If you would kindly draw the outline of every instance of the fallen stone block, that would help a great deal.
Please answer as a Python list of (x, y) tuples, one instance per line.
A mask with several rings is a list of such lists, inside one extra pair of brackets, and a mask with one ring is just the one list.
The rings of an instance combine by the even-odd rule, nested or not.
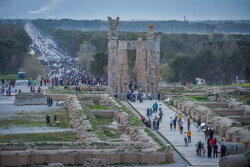
[(239, 154), (235, 155), (231, 155), (223, 157), (220, 159), (219, 164), (220, 167), (248, 167), (248, 162), (247, 158), (243, 155)]
[(64, 165), (60, 163), (52, 163), (48, 164), (48, 167), (64, 167)]
[(108, 162), (104, 159), (99, 159), (91, 158), (87, 158), (85, 162), (84, 163), (83, 167), (106, 167), (107, 163)]

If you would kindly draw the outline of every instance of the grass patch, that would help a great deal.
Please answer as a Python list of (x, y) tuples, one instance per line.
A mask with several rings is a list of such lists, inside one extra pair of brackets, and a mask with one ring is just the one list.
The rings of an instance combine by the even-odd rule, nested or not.
[(109, 140), (112, 142), (126, 142), (124, 140), (120, 139), (117, 139), (113, 140)]
[(109, 110), (112, 108), (110, 106), (104, 107), (101, 106), (98, 101), (95, 100), (94, 103), (94, 107), (90, 107), (90, 110)]
[(5, 119), (0, 121), (0, 127), (9, 128), (11, 126), (25, 126), (29, 127), (38, 126), (42, 126), (46, 125), (46, 122), (41, 120), (42, 121), (32, 120), (28, 118), (23, 119), (19, 117), (11, 117), (11, 119)]
[(46, 124), (46, 116), (48, 112), (51, 118), (51, 122), (53, 123), (53, 115), (55, 115), (57, 116), (57, 120), (60, 121), (60, 125), (56, 127), (64, 128), (68, 128), (70, 120), (67, 109), (66, 108), (62, 108), (60, 109), (53, 110), (41, 112), (30, 112), (20, 111), (22, 112), (15, 114), (18, 116), (13, 116), (9, 118), (11, 119), (5, 119), (0, 121), (0, 127), (8, 128), (11, 126), (24, 126), (28, 127), (41, 126), (45, 126)]
[(9, 80), (18, 80), (18, 75), (16, 74), (5, 74), (7, 75), (2, 74), (1, 76), (0, 74), (0, 80), (4, 79)]
[(113, 122), (113, 118), (109, 117), (103, 117), (96, 115), (94, 115), (97, 123), (99, 125), (108, 125), (112, 123)]
[(104, 131), (104, 134), (108, 137), (112, 139), (119, 139), (120, 138), (120, 134), (115, 130), (110, 128), (110, 129)]
[(189, 98), (191, 98), (193, 100), (203, 102), (207, 102), (210, 100), (206, 97), (202, 96), (189, 96)]
[(73, 142), (77, 140), (76, 134), (74, 132), (70, 131), (64, 131), (66, 132), (62, 132), (44, 133), (34, 133), (18, 134), (0, 135), (0, 143), (6, 143), (14, 141), (17, 142), (53, 142), (58, 141)]

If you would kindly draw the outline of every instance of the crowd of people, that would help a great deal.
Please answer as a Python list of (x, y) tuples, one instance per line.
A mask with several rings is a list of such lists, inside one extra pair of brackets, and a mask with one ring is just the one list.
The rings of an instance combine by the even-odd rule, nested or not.
[(93, 85), (107, 85), (107, 81), (102, 78), (96, 78), (88, 72), (81, 70), (77, 65), (77, 61), (73, 58), (60, 52), (53, 40), (50, 39), (42, 35), (31, 23), (26, 23), (25, 28), (26, 32), (28, 33), (32, 40), (32, 47), (37, 56), (39, 54), (39, 58), (46, 72), (46, 78), (41, 78), (37, 80), (30, 78), (28, 86), (32, 86), (36, 85), (42, 87), (43, 85), (52, 87), (57, 86), (64, 86), (65, 89), (70, 87), (75, 91), (81, 91), (83, 86), (86, 85), (90, 86)]
[(162, 121), (163, 113), (161, 104), (159, 104), (156, 102), (155, 102), (152, 107), (153, 108), (147, 108), (147, 115), (146, 113), (147, 117), (148, 118), (143, 118), (145, 117), (141, 116), (141, 121), (149, 128), (153, 128), (153, 130), (158, 129), (159, 129), (160, 124)]
[[(214, 132), (211, 124), (201, 124), (201, 120), (198, 120), (197, 122), (196, 129), (197, 127), (197, 132), (204, 133), (205, 138), (205, 142), (203, 142), (199, 141), (196, 145), (195, 143), (196, 149), (196, 153), (198, 157), (218, 158), (218, 152), (219, 148), (218, 143), (216, 137), (214, 137)], [(187, 148), (189, 143), (191, 143), (191, 139), (192, 133), (190, 128), (191, 122), (191, 118), (189, 114), (184, 120), (182, 113), (179, 113), (176, 111), (175, 115), (169, 119), (170, 130), (174, 130), (178, 129), (179, 133), (183, 135), (184, 139), (184, 144)], [(147, 108), (146, 113), (146, 118), (144, 118), (141, 114), (141, 120), (146, 126), (146, 127), (150, 128), (154, 130), (159, 129), (161, 121), (162, 121), (162, 116), (164, 115), (161, 104), (158, 104), (157, 101), (153, 104), (152, 108)], [(226, 152), (226, 147), (224, 143), (224, 142), (223, 138), (220, 142), (220, 145), (221, 157), (225, 156)], [(184, 127), (186, 121), (186, 130), (184, 133)], [(206, 153), (207, 151), (207, 155), (206, 157)]]
[(15, 88), (15, 80), (12, 80), (2, 79), (1, 92), (2, 95), (5, 94), (9, 96), (12, 94), (10, 93), (17, 93), (17, 89), (13, 89)]

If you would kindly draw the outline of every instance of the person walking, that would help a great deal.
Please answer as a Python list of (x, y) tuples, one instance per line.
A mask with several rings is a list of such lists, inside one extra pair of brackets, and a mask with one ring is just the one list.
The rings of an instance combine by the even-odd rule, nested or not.
[(180, 134), (183, 134), (183, 123), (181, 119), (180, 122)]
[(170, 123), (170, 128), (172, 131), (172, 128), (173, 120), (171, 116), (169, 121)]
[(152, 109), (153, 107), (153, 111), (155, 114), (156, 110), (156, 102), (154, 103)]
[(149, 108), (147, 108), (147, 119), (149, 116)]
[(151, 107), (149, 113), (150, 111), (150, 116), (152, 119), (153, 115), (153, 111)]
[(214, 138), (213, 137), (213, 129), (212, 128), (210, 129), (209, 130), (210, 139)]
[(187, 137), (187, 135), (185, 131), (183, 136), (184, 136), (185, 147), (186, 146), (188, 146)]
[(215, 143), (213, 147), (213, 158), (215, 158), (216, 157), (217, 159), (217, 151), (218, 147), (216, 143)]
[(199, 148), (198, 152), (198, 155), (201, 156), (202, 144), (200, 140), (198, 144), (198, 150)]
[(215, 143), (215, 139), (211, 138), (210, 141), (212, 147), (213, 147)]
[(200, 132), (200, 128), (201, 124), (200, 118), (197, 123), (197, 128), (199, 133)]
[(190, 130), (190, 126), (191, 122), (190, 121), (190, 117), (188, 117), (187, 120), (187, 126), (188, 130)]
[(50, 117), (47, 113), (46, 118), (46, 122), (48, 126), (50, 123)]
[(226, 147), (223, 143), (221, 146), (221, 157), (225, 156), (226, 151)]
[(159, 105), (159, 111), (161, 112), (162, 111), (162, 107), (160, 103)]
[(209, 136), (209, 132), (208, 128), (206, 128), (204, 133), (205, 135), (205, 142), (207, 140)]
[(159, 130), (160, 119), (156, 119), (157, 123), (156, 121), (157, 130)]
[(161, 123), (162, 119), (163, 114), (164, 115), (162, 111), (163, 110), (159, 110), (159, 120)]
[(176, 116), (173, 120), (174, 130), (176, 130), (176, 126), (177, 118)]
[(160, 101), (161, 97), (159, 92), (158, 97), (158, 101)]
[(211, 144), (209, 143), (207, 147), (208, 151), (208, 158), (211, 158), (212, 148)]
[(191, 143), (191, 131), (189, 129), (187, 133), (188, 139), (188, 143)]

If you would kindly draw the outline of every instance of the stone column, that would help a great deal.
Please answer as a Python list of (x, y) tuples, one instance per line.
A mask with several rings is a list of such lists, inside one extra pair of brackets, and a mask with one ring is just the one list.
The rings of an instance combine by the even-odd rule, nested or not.
[(115, 20), (110, 17), (108, 17), (108, 23), (109, 21), (108, 30), (109, 28), (108, 36), (108, 86), (109, 86), (111, 91), (116, 91), (116, 80), (117, 66), (116, 61), (118, 45), (117, 44), (118, 35), (116, 31), (117, 27), (119, 23), (119, 18), (118, 16)]
[(136, 83), (139, 90), (141, 88), (145, 90), (146, 89), (147, 81), (147, 75), (146, 64), (147, 54), (147, 50), (144, 45), (144, 41), (143, 41), (139, 38), (136, 42), (135, 44), (136, 52), (135, 70), (135, 75), (136, 73), (135, 79), (136, 77)]

